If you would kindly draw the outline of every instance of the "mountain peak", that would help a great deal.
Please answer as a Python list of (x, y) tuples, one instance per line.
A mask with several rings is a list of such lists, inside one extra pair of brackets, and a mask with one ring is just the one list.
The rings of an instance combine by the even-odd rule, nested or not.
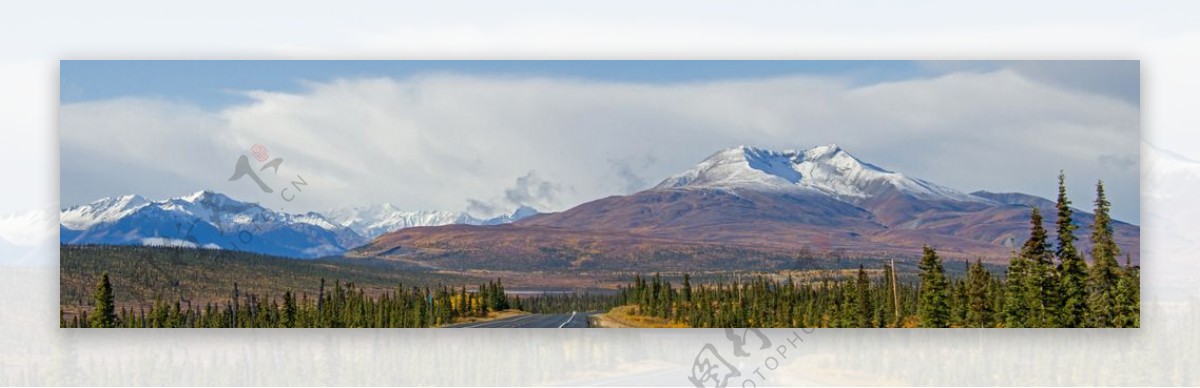
[(810, 156), (814, 158), (827, 156), (831, 156), (844, 151), (839, 145), (831, 143), (826, 145), (817, 146), (807, 150), (804, 152), (806, 156)]
[(211, 190), (202, 190), (177, 198), (184, 201), (193, 203), (205, 201), (217, 201), (232, 200), (228, 196)]
[(122, 195), (102, 198), (80, 206), (105, 207), (137, 207), (149, 203), (150, 201), (143, 197), (138, 195), (131, 195)]
[(60, 211), (60, 224), (70, 229), (85, 229), (99, 223), (110, 222), (125, 216), (149, 204), (149, 200), (137, 195), (120, 195), (122, 196), (107, 197), (82, 205), (74, 206)]
[(746, 146), (736, 146), (717, 152), (687, 171), (664, 180), (654, 189), (685, 188), (713, 188), (734, 190), (805, 191), (819, 193), (846, 201), (855, 202), (894, 190), (915, 197), (929, 199), (945, 199), (963, 202), (979, 202), (988, 200), (887, 170), (856, 158), (837, 144), (827, 144), (803, 150), (774, 151)]
[(511, 217), (514, 221), (522, 219), (539, 213), (539, 211), (531, 206), (521, 205), (512, 213)]
[(133, 194), (123, 195), (115, 197), (119, 201), (134, 204), (139, 204), (144, 203), (149, 201), (143, 197), (139, 195)]

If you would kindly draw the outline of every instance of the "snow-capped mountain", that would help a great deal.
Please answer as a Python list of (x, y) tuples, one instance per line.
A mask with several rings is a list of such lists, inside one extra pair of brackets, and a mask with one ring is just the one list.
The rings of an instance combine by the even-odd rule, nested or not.
[[(654, 188), (623, 196), (612, 196), (584, 203), (562, 212), (539, 215), (502, 227), (455, 226), (403, 229), (379, 237), (354, 252), (359, 256), (432, 254), (423, 258), (434, 265), (461, 266), (464, 259), (485, 268), (510, 269), (535, 267), (548, 269), (603, 268), (646, 271), (648, 265), (661, 270), (751, 268), (774, 265), (764, 257), (794, 257), (798, 255), (880, 257), (885, 255), (920, 256), (923, 245), (935, 246), (943, 256), (1006, 262), (1013, 249), (1028, 237), (1031, 206), (1054, 205), (1050, 200), (1020, 193), (963, 192), (864, 162), (834, 144), (797, 151), (774, 151), (742, 146), (721, 150), (681, 173), (667, 178)], [(1113, 220), (1114, 237), (1122, 251), (1139, 262), (1140, 228), (1135, 225)], [(1089, 236), (1093, 216), (1077, 208), (1073, 218), (1078, 236)], [(1090, 248), (1090, 242), (1084, 237), (1077, 244), (1083, 252)], [(448, 246), (456, 250), (453, 255), (445, 254)], [(1055, 220), (1047, 219), (1050, 230)]]
[(85, 205), (75, 206), (61, 211), (59, 223), (64, 227), (75, 230), (83, 230), (100, 223), (116, 221), (149, 204), (149, 200), (137, 195), (126, 195), (114, 197), (104, 198)]
[[(511, 222), (538, 213), (531, 208), (522, 207), (512, 214), (488, 219), (479, 219), (462, 212), (436, 211), (403, 211), (390, 204), (335, 210), (328, 212), (329, 216), (314, 212), (296, 214), (272, 211), (255, 203), (238, 201), (220, 193), (201, 191), (184, 196), (158, 201), (151, 201), (135, 194), (104, 198), (87, 204), (67, 208), (60, 211), (60, 242), (64, 244), (100, 244), (173, 246), (239, 250), (290, 257), (311, 258), (339, 254), (360, 245), (381, 234), (409, 227), (453, 224), (492, 225)], [(13, 228), (12, 236), (19, 236), (26, 227), (15, 222), (0, 222), (0, 232)]]
[(507, 216), (508, 222), (513, 222), (517, 221), (539, 214), (539, 211), (534, 208), (527, 206), (520, 206), (511, 215)]
[(464, 212), (430, 210), (408, 211), (400, 209), (389, 203), (376, 205), (333, 209), (327, 212), (328, 218), (339, 225), (352, 229), (369, 240), (383, 234), (405, 228), (456, 224), (479, 225), (494, 225), (513, 222), (537, 214), (537, 210), (523, 205), (510, 215), (504, 215), (487, 219), (481, 219)]
[(946, 200), (964, 202), (990, 202), (989, 200), (898, 173), (862, 161), (834, 144), (802, 150), (773, 151), (744, 146), (733, 147), (717, 152), (687, 171), (668, 178), (654, 188), (659, 189), (680, 188), (805, 191), (817, 192), (853, 203), (878, 195), (889, 190), (895, 190), (918, 199), (927, 200)]
[(242, 202), (212, 191), (201, 191), (189, 195), (160, 201), (148, 201), (141, 197), (128, 195), (101, 199), (88, 204), (61, 210), (60, 241), (67, 244), (157, 245), (230, 249), (292, 257), (311, 258), (338, 254), (363, 243), (366, 239), (352, 230), (337, 224), (316, 213), (292, 214), (272, 211), (255, 203)]

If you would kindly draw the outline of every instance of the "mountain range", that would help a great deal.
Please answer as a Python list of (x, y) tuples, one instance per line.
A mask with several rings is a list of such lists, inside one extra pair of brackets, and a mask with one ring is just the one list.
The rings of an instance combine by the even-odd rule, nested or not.
[[(542, 214), (524, 205), (510, 215), (485, 219), (454, 211), (405, 211), (391, 204), (338, 208), (322, 213), (287, 214), (207, 190), (155, 202), (133, 194), (107, 198), (60, 210), (60, 243), (69, 244), (158, 245), (240, 250), (288, 257), (309, 258), (338, 255), (411, 261), (436, 268), (537, 269), (614, 269), (627, 270), (780, 267), (804, 258), (915, 256), (924, 244), (936, 247), (943, 256), (1004, 262), (1028, 235), (1030, 208), (1039, 207), (1047, 216), (1046, 227), (1053, 232), (1054, 201), (1022, 193), (963, 192), (864, 162), (835, 144), (801, 150), (777, 151), (741, 146), (720, 150), (688, 170), (666, 178), (654, 187), (628, 195), (601, 198), (560, 212)], [(1116, 220), (1113, 231), (1119, 246), (1135, 262), (1139, 262), (1140, 227)], [(1074, 218), (1082, 250), (1088, 251), (1092, 214), (1075, 208)]]
[(513, 221), (537, 213), (533, 208), (522, 207), (512, 214), (488, 219), (479, 219), (462, 212), (432, 211), (403, 211), (390, 204), (330, 210), (324, 214), (313, 212), (294, 214), (273, 211), (255, 203), (239, 201), (213, 191), (200, 191), (189, 195), (153, 202), (137, 195), (127, 195), (100, 199), (87, 204), (67, 208), (60, 211), (60, 243), (66, 244), (145, 245), (192, 247), (239, 250), (287, 257), (310, 258), (336, 255), (366, 243), (378, 235), (403, 228), (451, 224), (492, 225)]
[(495, 225), (513, 222), (538, 213), (536, 209), (526, 206), (520, 206), (512, 214), (499, 216), (485, 219), (477, 218), (465, 212), (431, 210), (409, 211), (404, 211), (389, 203), (359, 207), (337, 208), (324, 213), (332, 220), (338, 224), (352, 229), (368, 240), (373, 239), (382, 234), (404, 228), (455, 224), (478, 225)]
[[(774, 151), (742, 146), (721, 150), (686, 171), (670, 177), (650, 189), (627, 195), (598, 199), (558, 213), (543, 214), (503, 225), (489, 226), (452, 225), (401, 229), (381, 236), (347, 255), (418, 261), (425, 265), (456, 268), (468, 263), (480, 268), (611, 269), (629, 270), (779, 267), (803, 257), (854, 257), (917, 256), (925, 244), (936, 247), (943, 256), (1004, 262), (1028, 235), (1031, 208), (1037, 206), (1047, 215), (1046, 226), (1053, 231), (1053, 201), (1022, 193), (963, 192), (864, 162), (835, 144), (803, 150)], [(1139, 261), (1140, 227), (1116, 220), (1113, 227), (1118, 246), (1135, 262)], [(1091, 214), (1076, 208), (1073, 218), (1083, 251), (1090, 249)]]

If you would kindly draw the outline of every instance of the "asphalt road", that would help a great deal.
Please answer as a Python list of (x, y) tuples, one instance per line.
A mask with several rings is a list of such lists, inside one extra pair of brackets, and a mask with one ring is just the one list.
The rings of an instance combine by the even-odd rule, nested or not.
[(483, 322), (477, 322), (448, 326), (446, 327), (455, 328), (587, 328), (587, 313), (573, 313), (571, 314), (531, 314), (496, 320)]

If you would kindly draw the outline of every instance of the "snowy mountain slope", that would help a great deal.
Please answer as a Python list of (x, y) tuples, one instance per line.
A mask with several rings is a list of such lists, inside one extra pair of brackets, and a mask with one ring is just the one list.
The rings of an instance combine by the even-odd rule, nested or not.
[(960, 202), (992, 202), (986, 199), (884, 169), (860, 160), (836, 145), (831, 144), (800, 151), (773, 151), (744, 146), (733, 147), (717, 152), (687, 171), (668, 178), (655, 187), (656, 189), (681, 188), (806, 191), (818, 192), (854, 204), (892, 189), (920, 200), (944, 200)]
[(464, 213), (445, 211), (404, 211), (389, 203), (359, 207), (334, 209), (326, 212), (329, 218), (337, 224), (354, 230), (366, 238), (371, 239), (381, 234), (403, 228), (422, 226), (433, 226), (462, 223), (477, 223), (475, 219)]
[[(60, 211), (59, 239), (62, 244), (101, 244), (173, 246), (241, 250), (289, 257), (310, 258), (339, 254), (360, 245), (381, 234), (409, 227), (454, 224), (489, 225), (507, 223), (537, 214), (532, 208), (522, 207), (512, 214), (488, 219), (479, 219), (462, 212), (434, 211), (405, 212), (389, 204), (330, 211), (327, 216), (314, 212), (295, 214), (272, 211), (255, 203), (238, 201), (223, 194), (207, 191), (200, 191), (191, 194), (159, 201), (150, 201), (134, 194), (100, 199), (87, 204), (64, 209)], [(7, 223), (0, 222), (0, 235), (9, 234), (16, 236), (27, 227), (13, 222), (13, 233), (4, 233)]]
[(61, 214), (65, 222), (60, 225), (60, 242), (67, 244), (157, 245), (230, 249), (292, 257), (309, 258), (338, 254), (363, 243), (365, 239), (351, 229), (339, 225), (316, 213), (292, 214), (272, 211), (255, 203), (241, 202), (215, 192), (201, 191), (185, 196), (150, 202), (136, 196), (124, 196), (101, 199), (88, 204), (65, 209)]
[(88, 204), (70, 207), (60, 212), (60, 224), (67, 228), (75, 230), (83, 230), (99, 223), (116, 221), (151, 203), (141, 196), (133, 195), (124, 195), (115, 197), (103, 198)]
[(1056, 206), (1055, 202), (1050, 200), (1035, 196), (1021, 193), (995, 193), (981, 190), (970, 193), (971, 195), (988, 199), (1001, 204), (1014, 205), (1034, 206), (1045, 209), (1052, 208)]
[(525, 218), (538, 213), (535, 209), (524, 206), (520, 207), (512, 215), (504, 215), (487, 219), (480, 219), (463, 212), (429, 210), (409, 211), (404, 211), (389, 203), (376, 205), (333, 209), (327, 212), (328, 218), (339, 225), (352, 229), (369, 240), (383, 234), (405, 228), (428, 226), (437, 226), (455, 224), (478, 225), (494, 225), (508, 223)]
[(478, 225), (497, 225), (510, 223), (520, 221), (533, 216), (540, 214), (538, 210), (528, 206), (522, 205), (517, 208), (512, 214), (504, 215), (482, 220)]

